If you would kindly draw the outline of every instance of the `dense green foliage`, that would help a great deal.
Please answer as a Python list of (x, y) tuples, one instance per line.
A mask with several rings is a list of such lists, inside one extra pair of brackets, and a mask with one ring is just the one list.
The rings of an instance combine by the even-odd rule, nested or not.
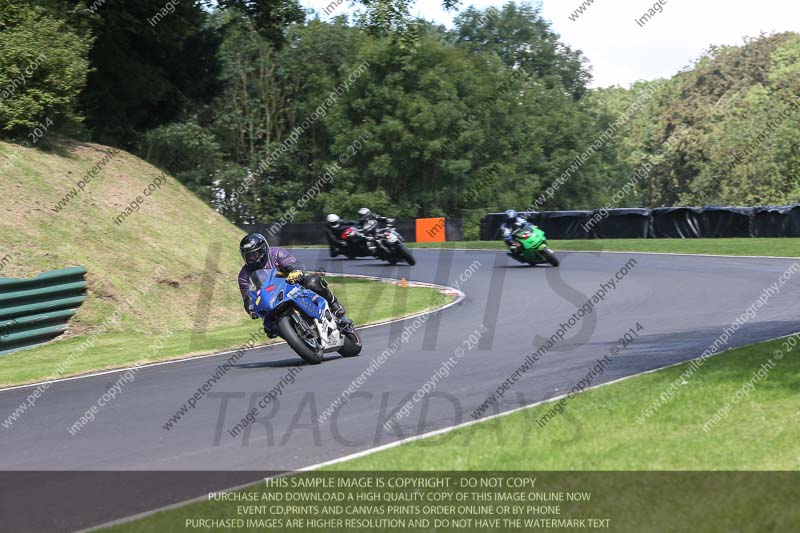
[(85, 85), (88, 68), (87, 53), (92, 42), (80, 27), (69, 27), (63, 19), (53, 16), (45, 7), (25, 5), (20, 2), (0, 1), (0, 132), (24, 138), (39, 122), (47, 121), (58, 125), (64, 130), (68, 130), (80, 120), (76, 107), (77, 97)]
[[(362, 204), (400, 216), (456, 215), (473, 223), (488, 210), (513, 208), (562, 209), (716, 203), (737, 204), (788, 203), (800, 196), (797, 114), (800, 91), (800, 36), (793, 34), (762, 36), (739, 47), (714, 47), (691, 68), (670, 79), (640, 82), (629, 88), (588, 89), (591, 78), (586, 57), (562, 42), (536, 5), (508, 3), (501, 8), (461, 10), (452, 30), (410, 17), (410, 0), (363, 0), (359, 16), (326, 22), (308, 18), (296, 0), (187, 0), (167, 5), (161, 0), (133, 2), (39, 0), (32, 3), (9, 0), (0, 3), (0, 91), (38, 57), (43, 39), (53, 43), (28, 83), (0, 102), (0, 128), (18, 133), (46, 116), (58, 115), (57, 130), (64, 134), (85, 115), (83, 136), (134, 150), (168, 170), (234, 222), (318, 220), (329, 211), (349, 215)], [(613, 196), (631, 179), (636, 191), (622, 198)]]
[[(714, 47), (689, 70), (670, 79), (638, 84), (630, 90), (616, 89), (601, 90), (592, 95), (599, 108), (614, 113), (634, 99), (648, 86), (656, 93), (635, 117), (619, 142), (620, 152), (630, 168), (637, 168), (649, 160), (655, 167), (640, 184), (639, 197), (628, 203), (646, 206), (671, 205), (701, 205), (710, 203), (751, 205), (791, 203), (800, 200), (800, 70), (800, 35), (789, 33), (749, 40), (741, 47)], [(682, 131), (677, 141), (664, 146), (678, 131)]]

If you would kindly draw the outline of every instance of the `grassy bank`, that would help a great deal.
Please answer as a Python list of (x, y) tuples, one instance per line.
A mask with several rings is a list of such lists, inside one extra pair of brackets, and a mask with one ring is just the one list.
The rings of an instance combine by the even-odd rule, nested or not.
[[(9, 143), (0, 142), (0, 161), (11, 157), (15, 162), (0, 174), (0, 197), (9, 199), (0, 209), (0, 257), (8, 257), (0, 276), (20, 278), (31, 277), (41, 272), (78, 265), (87, 267), (87, 300), (70, 324), (67, 336), (90, 334), (134, 289), (147, 287), (147, 295), (137, 303), (135, 312), (127, 313), (114, 328), (118, 333), (155, 334), (163, 330), (164, 317), (177, 329), (192, 329), (201, 316), (206, 317), (208, 329), (237, 325), (241, 320), (237, 291), (226, 290), (223, 283), (236, 278), (241, 262), (238, 252), (238, 241), (244, 233), (170, 176), (162, 175), (161, 170), (128, 153), (95, 144), (66, 141), (55, 141), (50, 150), (28, 149)], [(199, 286), (203, 291), (207, 305), (197, 306)], [(143, 191), (158, 180), (159, 187), (146, 197)], [(130, 213), (119, 223), (114, 221), (127, 207)], [(138, 195), (143, 199), (140, 205), (135, 202)]]
[[(741, 256), (745, 255), (791, 257), (800, 257), (800, 239), (786, 238), (731, 238), (727, 239), (610, 239), (588, 240), (550, 240), (550, 246), (557, 251), (613, 251), (730, 255)], [(445, 247), (475, 249), (506, 250), (505, 244), (501, 241), (466, 241), (464, 242), (432, 243), (409, 243), (409, 247), (418, 248), (441, 248)]]
[[(172, 329), (168, 321), (161, 330), (149, 335), (125, 332), (112, 332), (96, 336), (95, 346), (79, 356), (66, 372), (55, 377), (66, 377), (105, 369), (118, 368), (149, 362), (161, 361), (237, 348), (247, 341), (252, 333), (261, 331), (260, 322), (245, 319), (235, 325), (213, 328), (203, 332)], [(348, 309), (349, 315), (358, 326), (412, 314), (443, 305), (451, 301), (450, 297), (435, 289), (424, 287), (400, 287), (394, 284), (347, 278), (330, 278), (332, 288)], [(0, 387), (34, 382), (51, 378), (58, 364), (74, 353), (86, 337), (77, 337), (0, 357)], [(265, 344), (278, 341), (269, 341), (261, 332), (260, 336)], [(242, 315), (241, 303), (237, 303), (236, 310)]]

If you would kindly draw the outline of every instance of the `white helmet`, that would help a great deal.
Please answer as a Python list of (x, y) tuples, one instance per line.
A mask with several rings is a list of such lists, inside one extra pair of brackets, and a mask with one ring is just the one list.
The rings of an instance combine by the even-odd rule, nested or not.
[(329, 214), (327, 217), (327, 222), (330, 224), (336, 224), (340, 222), (340, 217), (336, 214)]
[(370, 216), (372, 213), (370, 209), (365, 207), (364, 207), (360, 209), (359, 209), (358, 213), (360, 217), (364, 218)]

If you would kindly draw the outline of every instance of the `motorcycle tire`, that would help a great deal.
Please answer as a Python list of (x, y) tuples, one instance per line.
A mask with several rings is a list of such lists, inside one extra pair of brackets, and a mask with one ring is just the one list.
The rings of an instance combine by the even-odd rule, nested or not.
[(338, 350), (339, 354), (344, 357), (351, 357), (358, 356), (361, 352), (363, 347), (360, 335), (354, 329), (352, 333), (345, 334), (345, 341), (343, 347)]
[(318, 341), (315, 349), (306, 342), (296, 328), (295, 320), (292, 316), (287, 314), (280, 318), (277, 323), (281, 336), (294, 351), (305, 361), (309, 364), (318, 364), (324, 360), (324, 353)]
[(559, 259), (556, 256), (552, 250), (548, 248), (542, 248), (539, 252), (545, 259), (548, 263), (554, 267), (559, 267), (560, 263)]
[(404, 245), (401, 244), (397, 247), (399, 255), (403, 258), (403, 260), (411, 266), (414, 266), (416, 263), (415, 259), (411, 253)]

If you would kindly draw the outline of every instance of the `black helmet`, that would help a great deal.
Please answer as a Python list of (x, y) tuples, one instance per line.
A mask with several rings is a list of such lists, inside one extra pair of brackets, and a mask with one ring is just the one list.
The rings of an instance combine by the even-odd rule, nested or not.
[(259, 233), (248, 233), (241, 241), (239, 247), (241, 255), (247, 265), (258, 265), (263, 263), (267, 256), (269, 249), (269, 245), (265, 237)]
[(505, 215), (506, 219), (507, 222), (511, 222), (515, 221), (518, 217), (518, 213), (514, 210), (510, 209), (505, 211)]

